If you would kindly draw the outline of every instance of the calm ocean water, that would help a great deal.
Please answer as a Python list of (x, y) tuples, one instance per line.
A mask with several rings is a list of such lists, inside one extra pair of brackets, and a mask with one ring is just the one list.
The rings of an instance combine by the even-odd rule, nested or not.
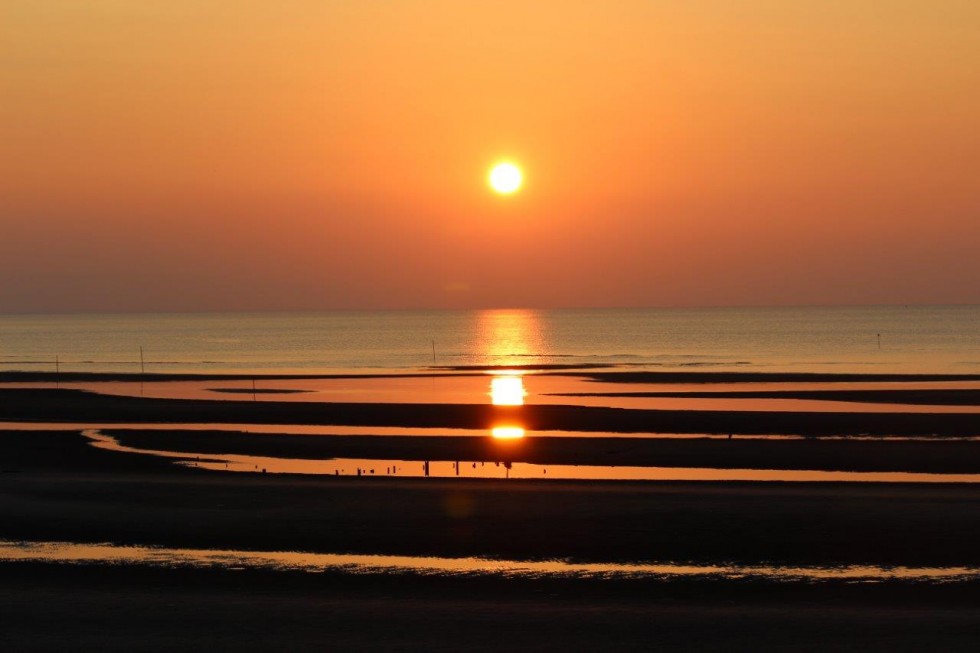
[(141, 345), (147, 372), (266, 372), (407, 371), (437, 365), (594, 364), (605, 363), (668, 370), (919, 372), (980, 373), (980, 306), (908, 307), (534, 310), (345, 312), (317, 313), (0, 316), (0, 370), (54, 370), (56, 358), (61, 371), (139, 371)]

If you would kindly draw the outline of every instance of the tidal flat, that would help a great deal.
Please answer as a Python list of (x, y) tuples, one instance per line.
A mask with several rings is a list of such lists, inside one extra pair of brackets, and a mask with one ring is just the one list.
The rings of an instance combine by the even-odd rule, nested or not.
[[(0, 389), (2, 419), (62, 423), (32, 430), (8, 427), (0, 432), (0, 540), (30, 543), (56, 542), (248, 553), (275, 552), (475, 560), (582, 565), (676, 565), (725, 569), (725, 576), (525, 574), (423, 574), (338, 567), (312, 571), (258, 569), (228, 560), (206, 568), (134, 562), (8, 560), (0, 564), (0, 604), (11, 619), (1, 638), (13, 648), (47, 650), (90, 644), (108, 650), (172, 648), (193, 643), (253, 650), (320, 646), (427, 647), (435, 649), (566, 648), (570, 632), (581, 646), (628, 651), (658, 645), (682, 650), (783, 648), (915, 650), (935, 645), (938, 628), (944, 650), (971, 650), (980, 635), (980, 483), (659, 481), (655, 482), (329, 476), (224, 472), (190, 468), (165, 457), (95, 448), (75, 422), (93, 421), (123, 445), (202, 456), (236, 453), (316, 460), (350, 456), (408, 461), (503, 458), (545, 464), (660, 465), (796, 470), (837, 469), (980, 474), (980, 442), (970, 438), (976, 415), (924, 415), (921, 427), (902, 414), (846, 415), (829, 436), (806, 415), (668, 414), (575, 406), (309, 404), (263, 401), (151, 399), (57, 389)], [(571, 436), (536, 436), (505, 443), (486, 436), (300, 435), (218, 428), (184, 431), (182, 422), (339, 424), (485, 428), (501, 415), (517, 414), (533, 425), (584, 425)], [(821, 580), (746, 574), (748, 569), (815, 569), (829, 577)], [(700, 436), (657, 437), (659, 426), (683, 423)], [(620, 426), (632, 437), (590, 437), (592, 425)], [(775, 420), (796, 420), (786, 437), (763, 437)], [(878, 568), (886, 575), (870, 580), (846, 576), (848, 568)], [(949, 577), (915, 577), (915, 569), (967, 570)]]

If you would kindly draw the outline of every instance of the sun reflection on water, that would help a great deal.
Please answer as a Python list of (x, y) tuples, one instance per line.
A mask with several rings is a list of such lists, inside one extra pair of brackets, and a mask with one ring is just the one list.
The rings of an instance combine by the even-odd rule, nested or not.
[(492, 428), (491, 433), (493, 438), (503, 440), (511, 440), (525, 438), (525, 428), (518, 426), (509, 425), (507, 426), (499, 426)]
[[(519, 371), (509, 371), (504, 374), (494, 376), (491, 380), (489, 393), (492, 406), (503, 407), (505, 411), (509, 408), (513, 410), (523, 406), (526, 393), (524, 386), (523, 377)], [(512, 422), (514, 415), (510, 414), (506, 423), (495, 426), (491, 429), (491, 434), (494, 439), (503, 440), (517, 440), (525, 437), (525, 429), (517, 423)]]
[(488, 363), (495, 365), (520, 365), (534, 362), (534, 358), (548, 354), (543, 325), (537, 312), (530, 310), (492, 310), (480, 312), (477, 316), (475, 351), (479, 352)]
[[(534, 358), (545, 355), (541, 322), (535, 311), (525, 310), (482, 311), (478, 317), (478, 338), (477, 349), (490, 364), (497, 365), (510, 365), (519, 366), (530, 363)], [(491, 404), (496, 407), (502, 407), (505, 412), (524, 405), (526, 394), (522, 370), (498, 370), (491, 379), (489, 393)], [(501, 422), (491, 427), (490, 432), (493, 438), (499, 440), (519, 440), (527, 436), (517, 413), (508, 412)]]
[(524, 387), (523, 378), (518, 372), (508, 373), (508, 374), (495, 376), (491, 379), (490, 388), (491, 403), (496, 406), (520, 406), (524, 405), (524, 399), (527, 394)]

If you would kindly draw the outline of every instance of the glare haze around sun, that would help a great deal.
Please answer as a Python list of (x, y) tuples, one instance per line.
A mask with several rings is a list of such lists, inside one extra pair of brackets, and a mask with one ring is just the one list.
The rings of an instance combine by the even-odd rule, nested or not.
[(488, 183), (495, 192), (506, 195), (511, 194), (519, 190), (523, 182), (523, 175), (520, 169), (513, 163), (506, 162), (496, 164), (490, 171), (488, 178)]

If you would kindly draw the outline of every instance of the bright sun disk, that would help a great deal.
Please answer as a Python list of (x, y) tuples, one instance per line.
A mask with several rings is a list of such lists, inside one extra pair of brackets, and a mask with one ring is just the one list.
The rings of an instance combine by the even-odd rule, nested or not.
[(511, 194), (517, 191), (521, 187), (523, 180), (523, 175), (520, 169), (512, 163), (506, 162), (495, 165), (491, 170), (488, 177), (488, 181), (492, 189), (496, 192), (502, 194)]

